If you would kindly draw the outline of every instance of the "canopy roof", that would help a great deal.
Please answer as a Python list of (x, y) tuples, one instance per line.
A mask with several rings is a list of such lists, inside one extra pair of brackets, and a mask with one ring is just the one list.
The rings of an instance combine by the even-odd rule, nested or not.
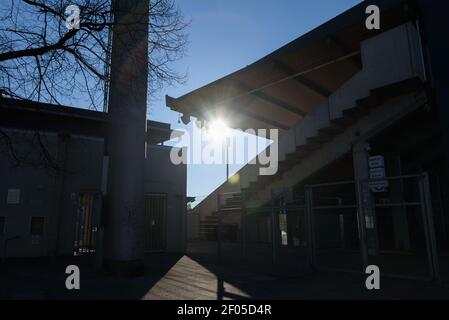
[(166, 97), (166, 103), (168, 107), (183, 114), (183, 122), (188, 123), (191, 116), (208, 121), (218, 118), (225, 119), (230, 127), (244, 129), (272, 129), (287, 130), (294, 125), (361, 69), (360, 42), (412, 19), (415, 15), (411, 7), (398, 0), (371, 1), (381, 7), (381, 31), (368, 30), (365, 25), (367, 4), (364, 2), (358, 5), (252, 64), (240, 70), (178, 98)]

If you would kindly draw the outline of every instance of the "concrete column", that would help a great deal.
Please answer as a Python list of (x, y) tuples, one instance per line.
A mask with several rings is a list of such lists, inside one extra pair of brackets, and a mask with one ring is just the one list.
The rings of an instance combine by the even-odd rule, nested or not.
[[(361, 201), (360, 207), (363, 211), (363, 216), (366, 220), (361, 223), (364, 223), (366, 231), (366, 243), (368, 254), (373, 256), (378, 255), (379, 247), (378, 240), (376, 216), (373, 197), (368, 183), (362, 183), (360, 190), (361, 194), (359, 198)], [(354, 176), (356, 181), (359, 181), (369, 179), (369, 165), (368, 161), (369, 155), (368, 150), (370, 146), (366, 143), (356, 143), (353, 147)]]
[(143, 270), (144, 246), (144, 171), (147, 97), (148, 69), (148, 41), (149, 1), (145, 0), (114, 0), (113, 7), (115, 23), (113, 32), (111, 66), (111, 79), (108, 111), (107, 148), (109, 155), (108, 182), (106, 201), (104, 256), (105, 267), (116, 274), (131, 275), (141, 274)]

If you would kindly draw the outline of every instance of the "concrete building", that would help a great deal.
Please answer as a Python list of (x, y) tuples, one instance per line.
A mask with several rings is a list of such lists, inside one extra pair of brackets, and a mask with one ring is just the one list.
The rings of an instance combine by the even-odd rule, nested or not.
[[(108, 222), (102, 214), (102, 201), (106, 183), (104, 176), (105, 170), (103, 152), (107, 114), (100, 112), (19, 100), (0, 99), (0, 256), (4, 258), (17, 257), (34, 257), (91, 253), (99, 248), (102, 229)], [(145, 171), (141, 173), (145, 178), (145, 248), (146, 252), (185, 252), (185, 232), (186, 190), (186, 166), (173, 166), (169, 157), (171, 147), (164, 146), (164, 142), (170, 139), (170, 125), (147, 120), (147, 156), (145, 160)]]
[(259, 174), (260, 164), (246, 166), (237, 173), (235, 178), (225, 183), (203, 200), (192, 212), (199, 220), (196, 237), (190, 234), (189, 253), (216, 256), (223, 261), (246, 262), (257, 267), (270, 265), (279, 272), (301, 273), (320, 268), (364, 273), (366, 265), (377, 264), (384, 275), (449, 281), (449, 202), (448, 123), (447, 62), (448, 46), (439, 34), (438, 16), (443, 19), (441, 4), (427, 1), (373, 1), (381, 10), (381, 30), (368, 30), (365, 24), (367, 3), (362, 3), (245, 68), (178, 98), (167, 97), (167, 106), (183, 115), (183, 120), (192, 117), (208, 121), (221, 116), (232, 128), (277, 129), (281, 136), (276, 146), (279, 151), (279, 167), (276, 175), (264, 176)]

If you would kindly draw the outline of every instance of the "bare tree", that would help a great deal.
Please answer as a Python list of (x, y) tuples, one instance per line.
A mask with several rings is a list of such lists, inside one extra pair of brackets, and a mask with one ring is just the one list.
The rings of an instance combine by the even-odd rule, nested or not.
[[(0, 2), (0, 97), (20, 98), (58, 104), (71, 104), (74, 100), (79, 101), (79, 97), (86, 97), (87, 106), (91, 109), (99, 110), (106, 104), (111, 50), (111, 33), (116, 22), (112, 13), (113, 0), (12, 0)], [(183, 81), (184, 77), (171, 69), (171, 64), (183, 56), (187, 43), (186, 27), (188, 23), (176, 6), (173, 0), (149, 0), (149, 12), (150, 16), (149, 29), (149, 79), (148, 95), (152, 96), (165, 85)], [(77, 5), (80, 10), (80, 28), (67, 29), (66, 22), (67, 18), (66, 9), (70, 5)], [(13, 147), (6, 133), (2, 132), (0, 140), (4, 140), (7, 146)], [(16, 151), (10, 149), (9, 154), (15, 155)], [(55, 163), (48, 158), (47, 163)]]
[[(68, 102), (75, 96), (84, 95), (89, 98), (89, 108), (98, 109), (103, 104), (105, 83), (108, 79), (108, 69), (110, 53), (110, 31), (114, 24), (112, 12), (112, 0), (26, 0), (16, 1), (0, 3), (0, 89), (3, 96), (17, 97), (60, 104), (61, 101)], [(171, 70), (171, 63), (183, 56), (187, 43), (186, 28), (188, 24), (172, 0), (150, 0), (149, 67), (150, 80), (149, 85), (150, 96), (166, 84), (182, 81), (184, 77)], [(80, 8), (80, 28), (69, 30), (66, 25), (67, 16), (64, 12), (68, 6), (74, 4)]]

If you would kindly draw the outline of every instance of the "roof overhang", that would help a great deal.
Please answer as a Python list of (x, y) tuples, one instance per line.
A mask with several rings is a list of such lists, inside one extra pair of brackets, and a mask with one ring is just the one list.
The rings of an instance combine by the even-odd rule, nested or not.
[[(44, 132), (51, 132), (94, 137), (102, 138), (106, 135), (107, 113), (66, 106), (63, 106), (27, 100), (0, 98), (0, 127), (6, 128), (17, 129), (34, 130)], [(183, 131), (172, 130), (170, 124), (147, 120), (147, 143), (152, 144), (158, 144), (183, 135)]]
[(360, 42), (412, 19), (417, 15), (411, 6), (400, 0), (383, 1), (371, 1), (370, 4), (377, 4), (381, 9), (381, 30), (368, 30), (365, 25), (367, 3), (360, 4), (250, 65), (240, 70), (178, 98), (166, 97), (166, 105), (173, 110), (181, 113), (183, 122), (188, 124), (191, 116), (208, 121), (218, 118), (225, 119), (230, 127), (242, 129), (278, 129), (282, 132), (290, 128), (321, 103), (362, 68), (360, 53)]

